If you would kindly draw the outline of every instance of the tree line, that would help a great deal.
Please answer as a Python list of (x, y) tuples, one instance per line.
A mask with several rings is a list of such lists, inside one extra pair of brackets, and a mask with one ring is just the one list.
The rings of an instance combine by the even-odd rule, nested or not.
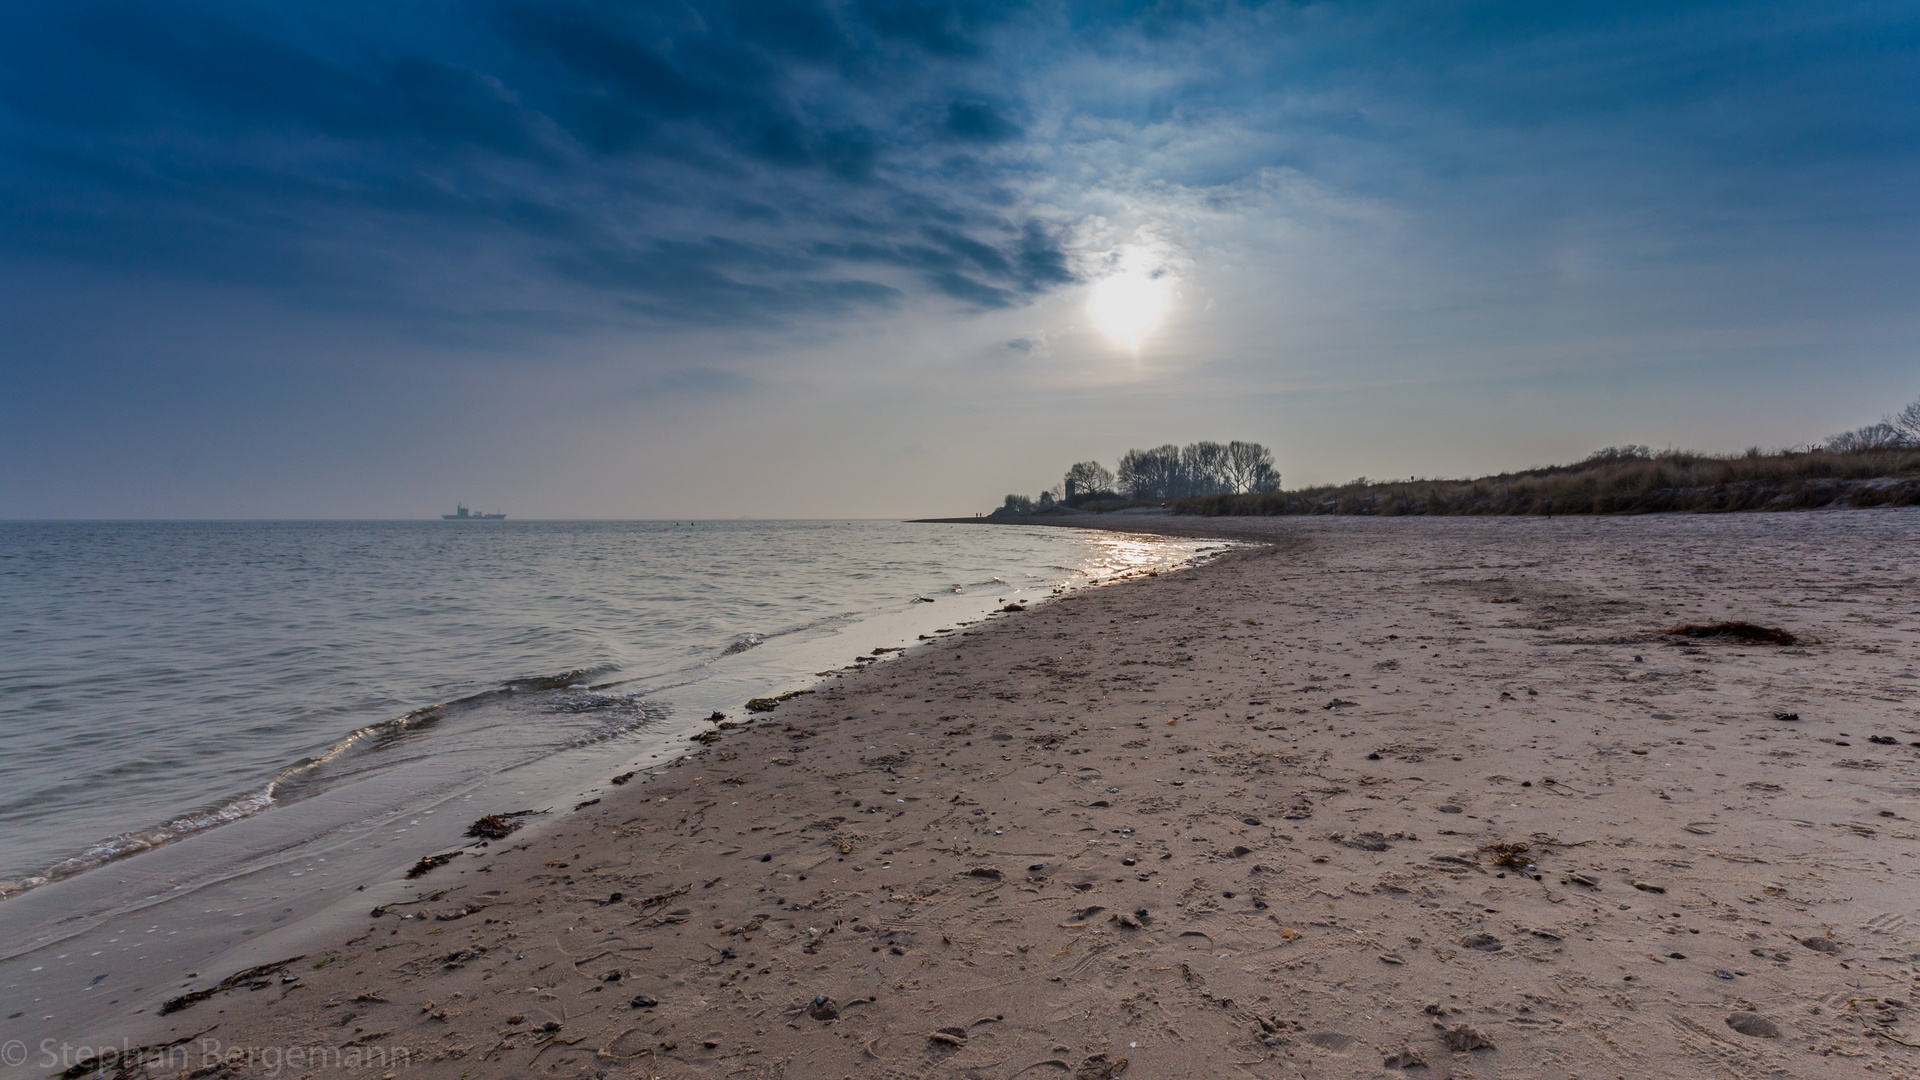
[(1033, 497), (1008, 494), (999, 513), (1024, 514), (1092, 502), (1120, 500), (1155, 501), (1203, 495), (1247, 494), (1279, 491), (1281, 480), (1271, 451), (1258, 443), (1235, 441), (1224, 443), (1201, 441), (1183, 447), (1169, 444), (1149, 449), (1131, 449), (1119, 460), (1117, 473), (1108, 470), (1097, 461), (1078, 462), (1069, 468), (1061, 482)]

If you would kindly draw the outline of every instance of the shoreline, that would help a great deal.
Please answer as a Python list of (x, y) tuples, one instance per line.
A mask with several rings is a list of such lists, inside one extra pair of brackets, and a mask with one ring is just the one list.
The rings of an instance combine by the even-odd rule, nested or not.
[[(260, 1051), (232, 1071), (267, 1076), (269, 1048), (406, 1048), (409, 1075), (875, 1075), (1117, 1075), (1121, 1058), (1144, 1075), (1371, 1075), (1424, 1061), (1428, 1075), (1604, 1076), (1619, 1071), (1897, 1075), (1920, 1067), (1912, 1000), (1920, 936), (1911, 915), (1920, 785), (1912, 572), (1920, 512), (1844, 511), (1822, 515), (1577, 519), (1192, 519), (1048, 525), (1269, 541), (1186, 572), (1071, 592), (823, 686), (659, 772), (587, 793), (597, 801), (410, 882), (405, 900), (288, 968), (141, 1025), (135, 1043), (162, 1043), (218, 1023), (220, 1046)], [(1657, 627), (1721, 617), (1786, 625), (1807, 640), (1789, 649), (1662, 638)], [(204, 970), (172, 992), (205, 989), (234, 972)]]
[[(602, 697), (636, 690), (652, 711), (663, 697), (684, 707), (613, 739), (566, 747), (468, 781), (421, 791), (405, 788), (406, 775), (357, 779), (90, 869), (19, 891), (3, 901), (9, 936), (0, 945), (0, 976), (11, 1000), (28, 1008), (1, 1012), (15, 1026), (41, 1027), (40, 1036), (127, 1028), (114, 1017), (159, 1006), (154, 972), (247, 967), (297, 952), (359, 916), (372, 898), (405, 900), (403, 872), (419, 857), (472, 846), (461, 834), (482, 804), (494, 811), (535, 805), (562, 811), (585, 798), (592, 778), (634, 772), (703, 746), (688, 739), (713, 731), (708, 715), (724, 708), (736, 724), (757, 718), (740, 707), (751, 698), (816, 689), (861, 666), (846, 661), (886, 662), (913, 646), (997, 612), (1007, 598), (1021, 605), (1116, 576), (1186, 567), (1205, 545), (1179, 543), (1115, 559), (1105, 543), (1067, 545), (1091, 561), (1052, 567), (1073, 576), (1030, 580), (1013, 573), (963, 594), (866, 611), (838, 630), (808, 626), (762, 639), (742, 661), (722, 653), (727, 670), (704, 673), (688, 684), (627, 675), (579, 691)], [(428, 712), (479, 702), (535, 709), (580, 690), (569, 680), (545, 679), (532, 695), (493, 687)]]

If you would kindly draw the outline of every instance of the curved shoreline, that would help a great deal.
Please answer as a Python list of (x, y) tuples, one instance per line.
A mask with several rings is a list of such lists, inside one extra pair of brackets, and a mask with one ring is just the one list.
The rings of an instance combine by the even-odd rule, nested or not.
[[(1920, 935), (1896, 917), (1914, 885), (1920, 715), (1898, 691), (1915, 658), (1910, 568), (1920, 513), (1774, 518), (1277, 522), (1275, 546), (1239, 551), (1195, 571), (1072, 593), (847, 677), (530, 835), (438, 868), (414, 884), (417, 918), (363, 919), (277, 982), (143, 1022), (137, 1042), (163, 1042), (219, 1021), (223, 1047), (262, 1051), (377, 1039), (425, 1076), (593, 1075), (596, 1068), (705, 1077), (776, 1065), (793, 1075), (1004, 1073), (1035, 1060), (1097, 1071), (1125, 1058), (1147, 1075), (1214, 1076), (1245, 1068), (1377, 1071), (1376, 1061), (1582, 1075), (1605, 1067), (1690, 1076), (1723, 1064), (1825, 1077), (1916, 1067), (1904, 1011), (1882, 1024), (1820, 1006), (1836, 995), (1904, 1000)], [(1672, 611), (1687, 618), (1766, 618), (1817, 639), (1801, 649), (1671, 643), (1656, 632)], [(1783, 1037), (1746, 1035), (1728, 1021), (1760, 1013)]]

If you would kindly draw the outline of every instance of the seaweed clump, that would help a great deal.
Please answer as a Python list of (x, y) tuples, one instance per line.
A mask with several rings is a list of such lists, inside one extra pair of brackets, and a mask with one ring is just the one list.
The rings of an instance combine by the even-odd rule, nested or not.
[(1786, 630), (1763, 626), (1743, 621), (1721, 621), (1701, 624), (1684, 624), (1662, 631), (1664, 635), (1695, 638), (1732, 638), (1740, 641), (1787, 646), (1798, 644), (1798, 638)]
[(425, 856), (418, 860), (414, 866), (409, 869), (405, 875), (407, 879), (417, 878), (457, 858), (460, 853), (456, 851), (441, 854)]
[(1531, 857), (1529, 845), (1510, 843), (1496, 843), (1481, 848), (1482, 852), (1491, 856), (1491, 863), (1496, 866), (1522, 870), (1532, 869), (1535, 865), (1535, 859)]
[(780, 703), (795, 697), (812, 694), (813, 690), (799, 690), (783, 693), (775, 696), (750, 699), (745, 705), (747, 710), (753, 712), (770, 712), (777, 708)]
[(510, 813), (486, 815), (478, 819), (470, 825), (465, 835), (469, 837), (490, 840), (503, 839), (524, 825), (524, 822), (517, 819), (544, 811), (524, 810)]

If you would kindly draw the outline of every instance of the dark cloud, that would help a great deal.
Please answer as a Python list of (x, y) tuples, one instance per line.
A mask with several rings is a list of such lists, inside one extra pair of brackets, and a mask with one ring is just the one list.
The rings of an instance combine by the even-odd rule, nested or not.
[(1020, 127), (1000, 114), (992, 105), (975, 101), (957, 101), (949, 104), (944, 127), (948, 134), (963, 141), (983, 143), (999, 143), (1018, 138), (1022, 133)]
[(1211, 194), (1282, 167), (1335, 194), (1388, 202), (1441, 234), (1458, 227), (1477, 251), (1486, 237), (1539, 236), (1572, 219), (1661, 222), (1665, 232), (1896, 209), (1920, 144), (1920, 39), (1910, 18), (1878, 6), (1675, 4), (1296, 6), (1209, 0), (1098, 4), (917, 0), (490, 0), (449, 7), (304, 0), (73, 0), (0, 11), (0, 255), (91, 261), (161, 274), (256, 282), (429, 309), (486, 308), (572, 289), (558, 310), (636, 311), (680, 321), (803, 320), (893, 307), (917, 292), (983, 309), (1018, 305), (1075, 280), (1064, 231), (1100, 208), (1079, 194)]
[[(1009, 218), (989, 173), (959, 168), (974, 179), (940, 178), (913, 116), (950, 105), (981, 64), (986, 36), (1013, 9), (989, 4), (746, 2), (704, 4), (497, 0), (452, 14), (359, 3), (228, 5), (199, 1), (86, 0), (0, 16), (0, 202), (11, 214), (0, 253), (101, 259), (163, 273), (296, 282), (305, 290), (357, 291), (381, 275), (388, 293), (404, 293), (425, 276), (443, 290), (481, 250), (527, 283), (548, 272), (628, 308), (679, 319), (805, 319), (898, 302), (900, 286), (848, 277), (811, 252), (860, 240), (894, 255), (851, 260), (920, 268), (921, 287), (972, 304), (1005, 305), (1070, 278), (1033, 273), (1032, 230)], [(991, 106), (959, 104), (948, 136), (983, 145), (1019, 137)], [(496, 301), (478, 281), (472, 291), (419, 297), (423, 306)]]

